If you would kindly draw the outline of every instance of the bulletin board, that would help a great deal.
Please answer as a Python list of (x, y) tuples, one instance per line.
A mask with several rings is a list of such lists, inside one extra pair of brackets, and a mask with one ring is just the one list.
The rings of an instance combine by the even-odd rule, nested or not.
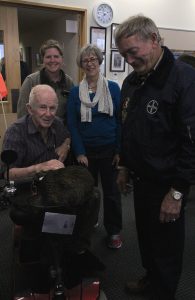
[(184, 52), (187, 54), (195, 56), (195, 31), (182, 30), (178, 29), (171, 29), (159, 28), (159, 31), (164, 45), (175, 52), (177, 52), (181, 54)]

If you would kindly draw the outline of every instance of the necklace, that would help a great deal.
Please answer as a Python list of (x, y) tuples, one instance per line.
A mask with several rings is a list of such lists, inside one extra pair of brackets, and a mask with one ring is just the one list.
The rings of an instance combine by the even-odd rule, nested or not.
[(88, 86), (88, 90), (89, 94), (94, 93), (96, 89), (97, 85), (93, 85), (95, 86)]

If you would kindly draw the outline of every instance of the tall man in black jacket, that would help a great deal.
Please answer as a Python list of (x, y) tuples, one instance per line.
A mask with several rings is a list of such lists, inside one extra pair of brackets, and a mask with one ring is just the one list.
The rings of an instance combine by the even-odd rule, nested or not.
[(127, 180), (132, 176), (134, 185), (134, 202), (139, 245), (143, 267), (146, 269), (146, 275), (138, 281), (129, 281), (126, 286), (129, 292), (134, 293), (144, 292), (147, 290), (151, 291), (152, 299), (157, 300), (174, 300), (176, 291), (182, 268), (182, 260), (184, 245), (184, 209), (187, 195), (195, 166), (195, 70), (187, 64), (175, 60), (173, 55), (167, 47), (162, 47), (159, 31), (153, 21), (146, 17), (139, 15), (130, 18), (119, 25), (115, 37), (117, 45), (121, 54), (134, 70), (125, 80), (122, 87), (122, 106), (121, 113), (123, 126), (122, 135), (122, 147), (121, 164), (119, 168), (118, 183), (121, 190), (125, 192)]

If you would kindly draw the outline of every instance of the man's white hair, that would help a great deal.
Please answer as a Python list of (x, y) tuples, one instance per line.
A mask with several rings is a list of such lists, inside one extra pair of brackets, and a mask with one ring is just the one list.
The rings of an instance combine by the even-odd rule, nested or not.
[(31, 91), (29, 97), (29, 104), (32, 108), (36, 103), (36, 99), (37, 99), (39, 94), (46, 91), (53, 93), (56, 98), (56, 99), (58, 103), (58, 99), (55, 91), (51, 86), (44, 84), (40, 84), (35, 86), (31, 89)]

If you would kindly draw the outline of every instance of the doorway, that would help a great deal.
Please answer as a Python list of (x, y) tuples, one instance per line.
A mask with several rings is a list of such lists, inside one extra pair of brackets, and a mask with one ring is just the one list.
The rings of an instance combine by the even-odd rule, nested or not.
[[(5, 101), (5, 111), (9, 113), (13, 112), (13, 108), (17, 106), (15, 103), (17, 100), (18, 95), (21, 84), (20, 77), (20, 58), (28, 64), (29, 70), (31, 72), (41, 69), (41, 63), (39, 53), (39, 48), (43, 41), (51, 38), (59, 41), (63, 48), (64, 52), (64, 69), (66, 73), (72, 77), (74, 82), (77, 84), (81, 77), (80, 72), (76, 64), (76, 57), (78, 49), (86, 43), (86, 28), (87, 12), (85, 9), (75, 8), (71, 8), (60, 6), (40, 4), (24, 4), (24, 1), (0, 1), (0, 31), (2, 32), (6, 67), (6, 83), (8, 90), (8, 94), (7, 101)], [(68, 28), (68, 24), (73, 24), (72, 29)]]

